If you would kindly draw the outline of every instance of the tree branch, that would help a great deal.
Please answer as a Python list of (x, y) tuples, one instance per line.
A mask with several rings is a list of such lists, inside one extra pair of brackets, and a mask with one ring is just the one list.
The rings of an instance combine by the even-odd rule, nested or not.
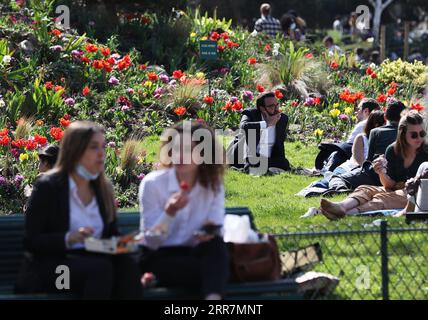
[(382, 3), (382, 10), (383, 10), (389, 6), (394, 0), (388, 0), (384, 3)]

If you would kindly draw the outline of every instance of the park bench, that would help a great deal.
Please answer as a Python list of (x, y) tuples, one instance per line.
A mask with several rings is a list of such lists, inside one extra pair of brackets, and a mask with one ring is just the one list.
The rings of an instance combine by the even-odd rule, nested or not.
[[(69, 294), (58, 294), (53, 295), (43, 294), (19, 295), (14, 294), (13, 289), (17, 274), (19, 270), (24, 251), (23, 244), (24, 218), (24, 214), (18, 214), (0, 217), (0, 300), (5, 299), (71, 299), (74, 297)], [(299, 288), (299, 284), (295, 278), (286, 278), (276, 281), (229, 284), (227, 288), (226, 299), (299, 299), (303, 298), (303, 293)], [(197, 293), (185, 289), (177, 288), (151, 288), (144, 291), (144, 299), (187, 299), (198, 298)], [(134, 231), (139, 228), (139, 213), (121, 213), (118, 220), (121, 233), (126, 233)], [(226, 208), (226, 214), (249, 215), (252, 227), (255, 229), (254, 220), (248, 208), (242, 207)]]

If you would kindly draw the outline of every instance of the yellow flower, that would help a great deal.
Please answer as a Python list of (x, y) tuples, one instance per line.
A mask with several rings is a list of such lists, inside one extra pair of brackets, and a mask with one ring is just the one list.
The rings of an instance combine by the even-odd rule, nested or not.
[(21, 154), (20, 154), (19, 158), (21, 162), (23, 162), (27, 160), (28, 160), (29, 157), (28, 154), (24, 153), (26, 154), (23, 153)]
[(196, 38), (197, 34), (195, 32), (191, 32), (190, 34), (190, 38), (193, 40)]
[(331, 117), (333, 118), (337, 118), (340, 114), (341, 113), (340, 110), (336, 109), (332, 109), (330, 112)]
[(153, 83), (150, 81), (146, 81), (144, 84), (145, 87), (150, 88), (152, 87)]
[(205, 36), (200, 39), (202, 40), (207, 40), (207, 37)]
[(318, 128), (314, 131), (314, 135), (315, 135), (317, 139), (319, 139), (323, 136), (324, 132), (324, 131)]
[(37, 126), (43, 126), (44, 125), (44, 121), (42, 120), (37, 120), (36, 123)]
[(205, 78), (205, 74), (202, 72), (197, 72), (196, 74), (196, 78), (200, 79), (204, 79)]
[(33, 151), (31, 154), (31, 156), (34, 160), (38, 160), (39, 159), (38, 152), (37, 151)]
[(337, 107), (338, 109), (340, 105), (338, 102), (333, 104), (333, 108), (337, 109)]
[(352, 114), (354, 110), (352, 107), (348, 107), (346, 108), (345, 108), (344, 112), (347, 114)]

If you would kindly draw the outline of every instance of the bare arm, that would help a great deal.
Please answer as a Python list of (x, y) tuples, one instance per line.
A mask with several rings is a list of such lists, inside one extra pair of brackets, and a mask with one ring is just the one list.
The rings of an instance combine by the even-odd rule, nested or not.
[(363, 135), (358, 135), (355, 140), (352, 147), (352, 156), (355, 162), (358, 163), (359, 166), (361, 166), (365, 160), (364, 149)]

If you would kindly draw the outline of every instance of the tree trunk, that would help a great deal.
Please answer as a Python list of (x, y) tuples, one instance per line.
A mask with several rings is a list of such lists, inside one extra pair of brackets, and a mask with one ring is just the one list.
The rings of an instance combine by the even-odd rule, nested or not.
[(382, 5), (382, 0), (377, 0), (376, 2), (376, 6), (374, 9), (373, 25), (374, 41), (374, 46), (378, 46), (379, 44), (379, 36), (380, 32), (381, 18), (383, 10)]

